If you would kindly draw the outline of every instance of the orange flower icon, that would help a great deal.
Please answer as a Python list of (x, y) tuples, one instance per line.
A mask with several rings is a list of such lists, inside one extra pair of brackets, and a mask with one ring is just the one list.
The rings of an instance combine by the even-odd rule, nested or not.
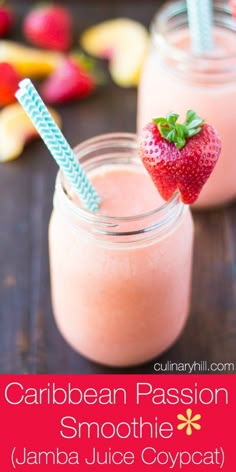
[(188, 436), (192, 435), (192, 428), (199, 430), (201, 429), (201, 425), (200, 425), (196, 422), (199, 421), (201, 419), (201, 415), (199, 414), (194, 415), (196, 416), (192, 416), (192, 411), (190, 408), (186, 410), (186, 418), (184, 415), (180, 414), (177, 415), (177, 418), (183, 423), (178, 424), (177, 429), (180, 430), (186, 428), (186, 433)]

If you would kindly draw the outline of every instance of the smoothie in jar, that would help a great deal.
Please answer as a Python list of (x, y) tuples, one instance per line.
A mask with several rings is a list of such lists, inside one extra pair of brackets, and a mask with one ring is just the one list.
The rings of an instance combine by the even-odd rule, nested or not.
[(125, 366), (139, 364), (150, 360), (164, 351), (176, 340), (183, 328), (188, 314), (190, 294), (193, 232), (192, 218), (187, 206), (183, 205), (177, 192), (167, 203), (162, 200), (137, 155), (137, 144), (135, 135), (123, 134), (103, 135), (77, 146), (76, 153), (102, 200), (99, 211), (94, 214), (82, 209), (74, 193), (63, 180), (62, 175), (58, 175), (54, 201), (54, 208), (50, 223), (49, 236), (52, 298), (54, 315), (59, 329), (64, 337), (73, 348), (90, 359), (110, 366)]
[(222, 153), (221, 158), (195, 205), (203, 208), (227, 203), (236, 197), (236, 186), (234, 177), (236, 172), (236, 146), (234, 137), (236, 118), (236, 22), (231, 16), (231, 10), (226, 2), (218, 1), (214, 2), (214, 50), (206, 55), (196, 56), (192, 55), (189, 33), (187, 26), (186, 2), (178, 1), (164, 6), (153, 21), (152, 28), (152, 42), (149, 54), (144, 65), (139, 91), (138, 108), (138, 131), (140, 132), (147, 121), (156, 114), (163, 115), (176, 109), (183, 119), (185, 110), (192, 108), (202, 117), (217, 129), (222, 139)]

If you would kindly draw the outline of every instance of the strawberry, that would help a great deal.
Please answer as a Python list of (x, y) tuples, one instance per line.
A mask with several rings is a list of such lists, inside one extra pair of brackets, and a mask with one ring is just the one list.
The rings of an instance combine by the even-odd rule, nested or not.
[(61, 51), (65, 51), (69, 49), (72, 43), (72, 17), (68, 9), (63, 6), (50, 5), (45, 5), (39, 6), (30, 11), (26, 17), (23, 24), (23, 31), (25, 36), (30, 42), (39, 47), (49, 49)]
[(16, 91), (18, 87), (19, 82), (21, 78), (18, 73), (12, 65), (4, 62), (0, 63), (0, 105), (3, 106), (7, 105), (16, 101), (15, 94)]
[(141, 158), (145, 167), (149, 173), (160, 194), (165, 200), (169, 200), (175, 191), (178, 189), (181, 195), (182, 201), (187, 204), (191, 204), (195, 202), (199, 195), (200, 191), (212, 172), (219, 157), (221, 149), (221, 141), (219, 136), (215, 129), (210, 125), (205, 123), (194, 111), (189, 110), (186, 115), (186, 121), (182, 124), (177, 123), (179, 115), (172, 113), (168, 114), (165, 118), (158, 118), (147, 124), (144, 129), (141, 137), (139, 150)]
[(95, 80), (91, 72), (87, 72), (83, 67), (71, 58), (66, 58), (55, 71), (43, 84), (41, 88), (41, 94), (45, 101), (52, 104), (64, 103), (70, 101), (80, 98), (84, 98), (90, 95), (95, 88)]
[(2, 37), (6, 35), (11, 28), (13, 24), (14, 18), (13, 12), (11, 8), (4, 4), (4, 1), (3, 4), (1, 2), (0, 7), (0, 37)]

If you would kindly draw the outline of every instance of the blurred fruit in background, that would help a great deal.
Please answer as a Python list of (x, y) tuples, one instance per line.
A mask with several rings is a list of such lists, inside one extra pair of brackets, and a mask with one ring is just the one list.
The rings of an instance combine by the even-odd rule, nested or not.
[(118, 85), (123, 87), (138, 86), (141, 69), (145, 56), (149, 40), (149, 35), (145, 27), (136, 21), (125, 18), (119, 18), (117, 19), (109, 20), (96, 25), (86, 30), (81, 37), (80, 42), (84, 50), (93, 56), (100, 58), (104, 58), (109, 60), (109, 69), (114, 82)]
[[(0, 161), (5, 162), (17, 158), (22, 152), (25, 145), (29, 140), (38, 136), (38, 134), (36, 130), (22, 108), (18, 103), (6, 106), (0, 113)], [(61, 128), (61, 119), (58, 113), (52, 109), (48, 109), (57, 123)]]
[(52, 51), (47, 51), (29, 47), (19, 43), (13, 41), (5, 40), (0, 40), (0, 62), (6, 62), (12, 65), (22, 77), (38, 78), (42, 78), (48, 75), (54, 71), (64, 56), (60, 53)]
[(18, 87), (18, 85), (21, 79), (21, 77), (16, 70), (12, 65), (4, 62), (0, 62), (0, 106), (4, 106), (13, 103), (15, 100), (16, 102), (15, 93)]
[[(105, 85), (105, 76), (102, 71), (97, 68), (97, 61), (80, 52), (70, 51), (73, 43), (73, 19), (72, 14), (66, 6), (42, 3), (28, 11), (23, 21), (21, 30), (25, 38), (36, 47), (33, 47), (7, 39), (0, 39), (0, 107), (5, 107), (0, 112), (0, 161), (4, 162), (14, 159), (20, 155), (30, 138), (37, 136), (37, 133), (20, 105), (15, 103), (15, 94), (20, 80), (27, 77), (44, 81), (37, 84), (43, 99), (49, 104), (61, 104), (85, 98), (91, 95), (99, 85)], [(81, 45), (86, 52), (95, 57), (108, 60), (111, 77), (116, 84), (122, 87), (138, 86), (140, 73), (149, 40), (148, 32), (140, 23), (126, 18), (118, 18), (109, 20), (89, 28), (82, 34)], [(16, 14), (6, 2), (0, 0), (0, 38), (8, 33), (13, 25)], [(60, 116), (52, 109), (52, 114), (60, 125)]]
[(30, 11), (23, 22), (23, 32), (27, 40), (33, 44), (40, 47), (60, 51), (66, 51), (72, 46), (73, 32), (73, 27), (72, 16), (69, 10), (62, 6), (42, 4)]
[(13, 25), (14, 21), (14, 14), (12, 9), (6, 2), (2, 1), (0, 3), (0, 37), (2, 37), (6, 35), (11, 29)]
[(84, 67), (73, 59), (69, 58), (65, 58), (64, 60), (55, 71), (43, 84), (41, 88), (41, 94), (43, 98), (47, 103), (54, 104), (64, 103), (70, 101), (89, 96), (94, 90), (96, 85), (94, 76), (91, 71), (87, 71)]

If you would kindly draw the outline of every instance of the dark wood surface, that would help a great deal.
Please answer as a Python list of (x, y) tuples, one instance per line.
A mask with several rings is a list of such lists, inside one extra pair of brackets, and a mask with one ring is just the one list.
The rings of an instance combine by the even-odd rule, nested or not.
[[(53, 319), (50, 300), (50, 286), (48, 264), (47, 227), (52, 205), (52, 198), (57, 167), (41, 141), (36, 141), (28, 145), (20, 159), (0, 166), (0, 354), (0, 373), (101, 373), (122, 372), (121, 369), (113, 370), (91, 363), (70, 349), (58, 332)], [(236, 362), (236, 203), (227, 208), (201, 213), (194, 213), (195, 229), (195, 241), (193, 285), (190, 317), (184, 332), (179, 341), (158, 361), (190, 362), (204, 360), (211, 362)], [(110, 83), (88, 100), (71, 105), (62, 106), (59, 110), (63, 118), (63, 130), (72, 146), (85, 139), (101, 133), (115, 131), (135, 131), (136, 101), (136, 89), (124, 90)], [(135, 18), (148, 25), (160, 1), (93, 1), (86, 2), (66, 2), (73, 10), (80, 30), (91, 24), (109, 17), (124, 16)], [(123, 371), (132, 373), (154, 373), (153, 362), (147, 365)], [(19, 15), (24, 16), (27, 6), (35, 2), (15, 2)], [(20, 39), (19, 24), (12, 37)]]

